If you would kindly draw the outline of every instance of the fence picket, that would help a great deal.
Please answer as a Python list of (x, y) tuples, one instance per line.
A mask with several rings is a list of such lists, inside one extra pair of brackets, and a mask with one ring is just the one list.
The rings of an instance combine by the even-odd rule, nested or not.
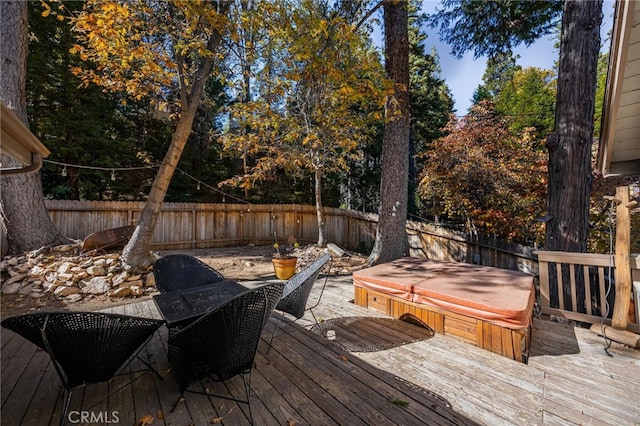
[[(300, 244), (311, 244), (317, 242), (318, 228), (315, 207), (310, 205), (181, 203), (164, 203), (154, 231), (153, 250), (172, 250), (229, 246), (250, 244), (261, 245), (273, 245), (275, 231), (281, 244), (286, 244), (288, 237), (293, 234)], [(499, 242), (495, 240), (473, 237), (432, 224), (407, 221), (407, 232), (409, 255), (434, 259), (473, 262), (478, 254), (481, 264), (525, 271), (537, 274), (537, 263), (529, 247)], [(53, 221), (63, 235), (80, 241), (91, 233), (107, 229), (136, 224), (144, 207), (144, 202), (46, 200), (46, 205)], [(325, 223), (325, 240), (345, 249), (367, 251), (373, 247), (376, 233), (377, 215), (335, 208), (325, 207), (323, 211)]]
[[(543, 313), (565, 315), (570, 318), (588, 322), (606, 311), (605, 270), (612, 266), (610, 256), (579, 253), (535, 252), (529, 247), (450, 230), (434, 224), (407, 221), (406, 233), (409, 255), (439, 260), (458, 261), (518, 270), (538, 276), (540, 267), (540, 300)], [(164, 203), (154, 233), (153, 250), (204, 248), (252, 244), (259, 245), (273, 245), (275, 231), (281, 244), (286, 244), (289, 235), (294, 235), (301, 244), (316, 243), (318, 230), (315, 207), (309, 205), (181, 203)], [(81, 240), (91, 233), (137, 223), (145, 202), (44, 200), (52, 220), (62, 234), (72, 239)], [(377, 215), (335, 208), (325, 207), (323, 211), (326, 226), (324, 239), (344, 249), (370, 251), (376, 237)], [(577, 295), (574, 268), (579, 267), (590, 287), (583, 294)], [(566, 299), (562, 290), (562, 264), (571, 268)], [(634, 280), (640, 281), (640, 256), (632, 269)], [(556, 281), (550, 282), (549, 266), (556, 268)], [(584, 300), (584, 313), (576, 310), (577, 300)], [(590, 268), (597, 268), (597, 272), (590, 274)], [(565, 306), (565, 302), (571, 302), (571, 307)]]

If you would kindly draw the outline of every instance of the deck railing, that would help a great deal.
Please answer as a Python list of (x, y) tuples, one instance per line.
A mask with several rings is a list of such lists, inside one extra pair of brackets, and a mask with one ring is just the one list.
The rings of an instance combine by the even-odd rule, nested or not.
[[(540, 285), (540, 303), (543, 314), (562, 316), (572, 320), (588, 323), (597, 323), (602, 321), (606, 324), (610, 324), (615, 300), (615, 265), (613, 256), (609, 255), (552, 251), (535, 251), (538, 257), (538, 261)], [(632, 256), (632, 276), (634, 280), (640, 281), (640, 256)], [(633, 315), (629, 322), (628, 329), (638, 332), (640, 328), (638, 317)]]

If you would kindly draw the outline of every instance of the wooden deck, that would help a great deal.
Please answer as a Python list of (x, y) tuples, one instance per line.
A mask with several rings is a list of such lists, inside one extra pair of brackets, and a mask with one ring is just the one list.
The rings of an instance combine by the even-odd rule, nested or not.
[[(607, 356), (603, 339), (587, 330), (544, 320), (535, 319), (529, 364), (522, 364), (447, 336), (433, 335), (425, 330), (353, 304), (353, 288), (350, 277), (331, 278), (315, 315), (325, 321), (311, 331), (304, 329), (285, 335), (279, 332), (269, 353), (265, 340), (261, 343), (252, 376), (252, 410), (256, 425), (320, 425), (341, 424), (358, 425), (427, 424), (546, 425), (587, 424), (640, 425), (640, 352), (614, 344)], [(92, 406), (127, 377), (118, 378), (107, 384), (92, 385), (75, 393), (71, 403), (72, 421), (78, 420), (81, 410), (101, 421), (77, 424), (111, 424), (134, 425), (146, 416), (156, 425), (206, 425), (221, 421), (223, 425), (249, 424), (246, 404), (238, 404), (222, 399), (188, 394), (172, 414), (170, 409), (178, 397), (177, 387), (166, 358), (167, 332), (163, 327), (144, 350), (164, 379), (148, 374), (97, 405)], [(47, 355), (19, 336), (1, 329), (1, 425), (45, 425), (58, 423), (62, 396), (60, 383)], [(135, 315), (158, 317), (152, 300), (118, 306), (113, 311)], [(280, 329), (289, 331), (309, 323), (308, 315), (294, 324), (286, 320)], [(243, 384), (240, 379), (232, 379), (226, 386), (237, 396)], [(225, 385), (205, 384), (213, 393), (225, 392)], [(267, 340), (274, 325), (273, 319), (264, 336)]]

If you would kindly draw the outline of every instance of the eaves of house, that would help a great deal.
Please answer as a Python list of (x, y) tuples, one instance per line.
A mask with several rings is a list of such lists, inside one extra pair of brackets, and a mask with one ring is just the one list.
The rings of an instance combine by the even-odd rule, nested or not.
[(617, 176), (640, 175), (640, 2), (633, 0), (619, 0), (616, 4), (605, 95), (603, 108), (601, 133), (597, 161), (597, 166), (604, 176)]
[(9, 156), (20, 162), (22, 166), (16, 167), (7, 167), (3, 164), (0, 170), (0, 174), (4, 175), (13, 174), (34, 172), (39, 170), (42, 165), (42, 159), (48, 156), (50, 152), (33, 134), (15, 114), (3, 103), (1, 103), (0, 118), (1, 127), (0, 146), (0, 152)]

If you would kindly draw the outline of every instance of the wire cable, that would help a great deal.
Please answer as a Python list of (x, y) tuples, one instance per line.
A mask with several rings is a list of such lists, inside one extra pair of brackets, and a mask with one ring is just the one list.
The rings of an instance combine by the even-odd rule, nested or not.
[[(105, 171), (111, 171), (111, 180), (115, 180), (115, 171), (129, 171), (149, 169), (159, 168), (161, 164), (153, 164), (144, 166), (122, 167), (107, 167), (82, 165), (67, 163), (44, 159), (43, 162), (49, 163), (54, 165), (63, 166), (62, 175), (67, 176), (67, 167), (72, 168)], [(222, 195), (223, 197), (223, 202), (226, 197), (228, 197), (239, 202), (247, 204), (254, 204), (246, 200), (232, 195), (231, 195), (202, 181), (176, 166), (175, 170), (179, 171), (184, 175), (195, 181), (199, 190), (202, 185)]]
[(176, 170), (181, 172), (181, 173), (194, 180), (200, 185), (202, 185), (212, 190), (221, 194), (226, 197), (228, 197), (237, 201), (248, 204), (252, 204), (252, 203), (248, 201), (243, 199), (226, 193), (199, 180), (193, 176), (181, 169), (177, 167), (176, 166)]
[(609, 233), (609, 266), (607, 274), (607, 286), (605, 294), (605, 311), (601, 321), (601, 331), (605, 344), (607, 345), (604, 350), (609, 357), (614, 357), (609, 350), (611, 346), (612, 340), (606, 338), (606, 328), (604, 324), (605, 319), (608, 317), (610, 309), (608, 298), (611, 290), (612, 274), (613, 264), (612, 266), (613, 252), (613, 210), (615, 206), (615, 200), (611, 199), (611, 206), (609, 210), (609, 227), (608, 225)]
[(160, 166), (156, 164), (144, 166), (128, 167), (109, 167), (93, 166), (79, 165), (60, 162), (55, 161), (51, 160), (43, 159), (43, 162), (63, 166), (66, 170), (66, 167), (71, 167), (79, 169), (85, 169), (107, 171), (126, 171), (139, 170), (157, 168)]

